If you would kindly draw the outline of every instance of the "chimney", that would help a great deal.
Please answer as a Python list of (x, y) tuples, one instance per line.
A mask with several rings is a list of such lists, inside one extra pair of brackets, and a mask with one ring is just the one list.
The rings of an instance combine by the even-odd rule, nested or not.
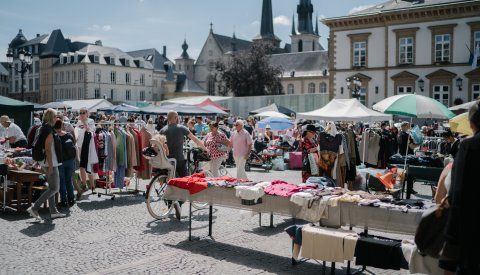
[(36, 36), (37, 37), (39, 37), (41, 35), (37, 33)]
[(164, 44), (163, 49), (163, 54), (162, 54), (164, 58), (166, 58), (167, 50), (167, 48)]
[(102, 41), (101, 40), (97, 40), (96, 42), (95, 40), (95, 45), (99, 46), (103, 46), (102, 43)]

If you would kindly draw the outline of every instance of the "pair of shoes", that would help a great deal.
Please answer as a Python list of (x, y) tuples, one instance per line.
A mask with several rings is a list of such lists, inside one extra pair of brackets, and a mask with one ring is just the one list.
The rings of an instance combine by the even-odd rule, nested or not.
[(51, 219), (60, 218), (66, 217), (67, 215), (63, 213), (57, 212), (55, 213), (51, 213)]
[(30, 207), (26, 210), (33, 218), (34, 218), (39, 221), (43, 220), (42, 219), (39, 215), (39, 213), (31, 207), (34, 207), (32, 206)]
[(175, 215), (178, 220), (182, 219), (181, 218), (181, 207), (179, 203), (177, 202), (175, 202), (174, 205), (175, 211)]
[(74, 199), (70, 199), (68, 202), (69, 207), (71, 207), (75, 204), (75, 200)]
[(79, 192), (77, 192), (76, 197), (77, 202), (79, 200), (81, 200), (81, 197), (84, 192), (83, 190)]
[(63, 201), (59, 203), (58, 202), (58, 206), (64, 208), (68, 207), (68, 206), (67, 202)]

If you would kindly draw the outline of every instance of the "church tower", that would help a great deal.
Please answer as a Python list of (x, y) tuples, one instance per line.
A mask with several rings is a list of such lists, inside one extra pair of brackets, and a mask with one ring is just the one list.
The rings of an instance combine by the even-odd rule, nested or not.
[(184, 72), (187, 78), (188, 79), (193, 80), (194, 76), (194, 60), (190, 58), (188, 52), (187, 54), (188, 46), (186, 39), (185, 39), (182, 45), (182, 49), (183, 51), (180, 57), (179, 57), (175, 59), (176, 69), (177, 71)]
[(291, 37), (292, 41), (292, 52), (296, 52), (317, 51), (322, 49), (319, 43), (318, 24), (318, 18), (316, 18), (316, 26), (314, 31), (312, 20), (313, 6), (310, 0), (300, 0), (299, 6), (297, 4), (298, 24), (298, 31), (294, 31), (295, 26), (292, 26), (292, 33)]
[(276, 48), (279, 48), (281, 40), (274, 34), (273, 21), (272, 4), (272, 0), (263, 0), (262, 10), (261, 27), (260, 34), (256, 36), (253, 40), (255, 42), (262, 42), (269, 43)]

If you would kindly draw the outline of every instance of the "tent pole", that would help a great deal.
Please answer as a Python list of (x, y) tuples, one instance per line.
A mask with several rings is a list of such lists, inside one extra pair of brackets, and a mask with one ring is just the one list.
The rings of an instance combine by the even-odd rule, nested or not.
[[(405, 155), (404, 166), (404, 170), (405, 176), (408, 176), (407, 158), (408, 154), (409, 144), (410, 137), (410, 134), (409, 132), (407, 139), (407, 145)], [(410, 122), (410, 128), (413, 121), (413, 117), (411, 117)], [(407, 180), (407, 189), (408, 187), (408, 178)], [(407, 191), (408, 193), (408, 190)]]

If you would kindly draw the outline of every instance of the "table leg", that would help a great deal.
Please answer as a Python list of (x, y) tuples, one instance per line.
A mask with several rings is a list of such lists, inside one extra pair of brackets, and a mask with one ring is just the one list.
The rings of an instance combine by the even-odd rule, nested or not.
[(191, 230), (192, 232), (192, 205), (190, 200), (189, 207), (189, 241), (192, 241)]
[(271, 212), (270, 215), (270, 228), (274, 228), (273, 223), (273, 212)]
[(209, 232), (208, 236), (210, 236), (211, 238), (212, 234), (212, 226), (213, 220), (212, 222), (213, 218), (212, 219), (213, 211), (213, 207), (211, 204), (209, 207)]
[(21, 208), (22, 194), (21, 195), (22, 184), (19, 182), (16, 183), (17, 199), (16, 209), (19, 213), (21, 210)]

